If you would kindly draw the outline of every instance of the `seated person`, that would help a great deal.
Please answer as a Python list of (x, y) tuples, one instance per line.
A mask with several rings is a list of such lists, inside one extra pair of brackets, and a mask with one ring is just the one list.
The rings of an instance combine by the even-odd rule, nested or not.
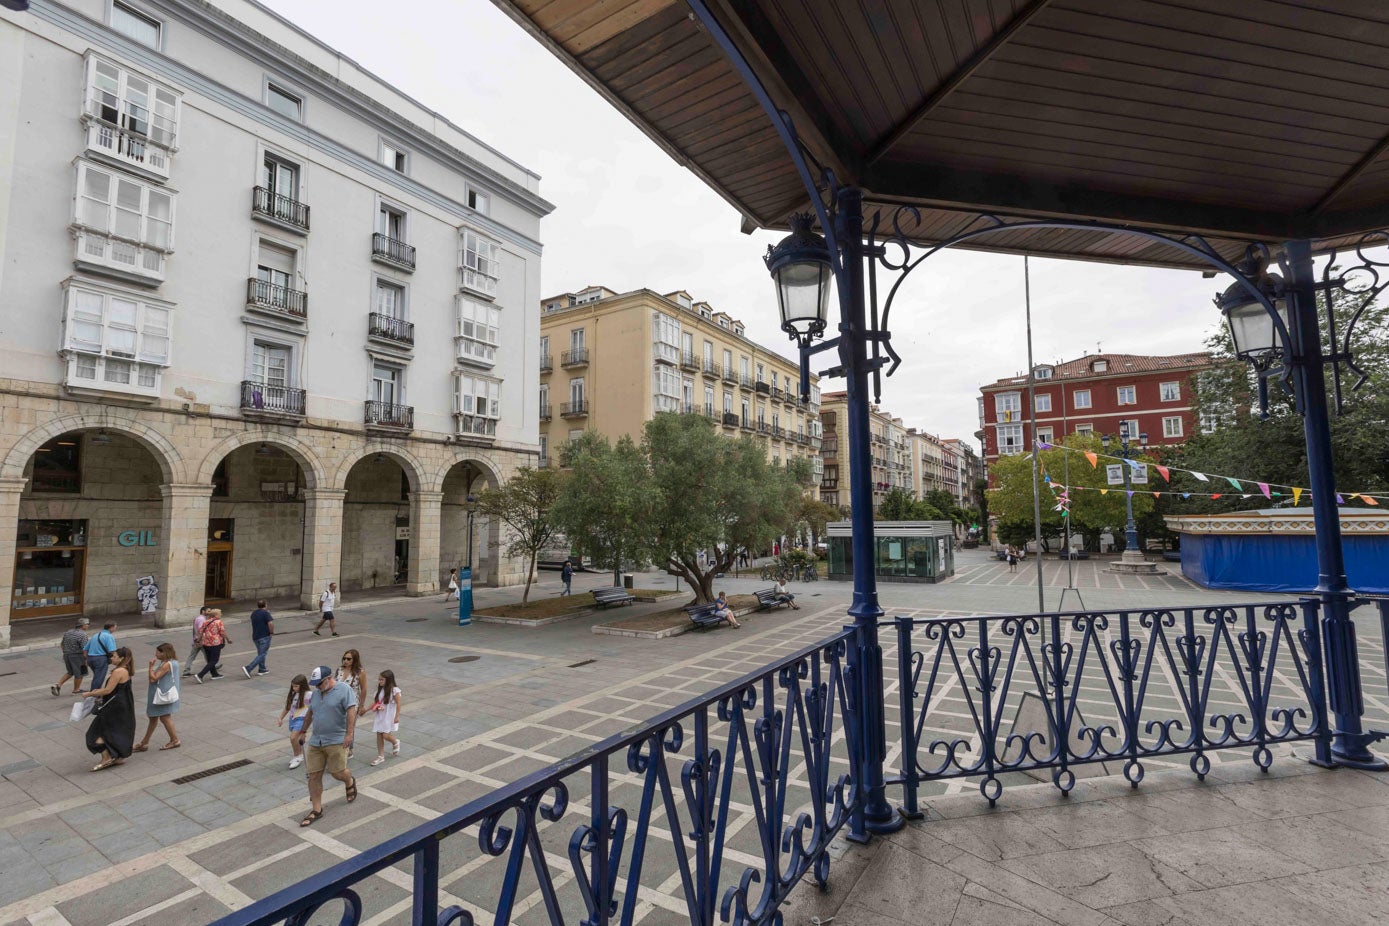
[(714, 602), (715, 606), (714, 616), (722, 621), (727, 621), (731, 627), (738, 628), (741, 626), (734, 615), (728, 603), (725, 593), (721, 591)]
[(789, 592), (786, 583), (785, 577), (782, 576), (778, 578), (775, 588), (776, 599), (779, 603), (783, 602), (789, 604), (794, 609), (799, 609), (799, 606), (794, 603), (794, 594)]

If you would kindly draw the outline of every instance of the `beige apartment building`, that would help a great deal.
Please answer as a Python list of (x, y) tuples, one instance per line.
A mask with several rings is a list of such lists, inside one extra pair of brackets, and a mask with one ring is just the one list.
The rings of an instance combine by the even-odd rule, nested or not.
[(747, 338), (743, 323), (682, 291), (660, 294), (646, 288), (621, 294), (600, 285), (558, 295), (542, 300), (540, 330), (539, 442), (542, 465), (556, 463), (560, 446), (592, 428), (614, 439), (625, 434), (639, 439), (644, 423), (660, 411), (702, 415), (714, 421), (725, 436), (752, 435), (765, 442), (769, 461), (782, 466), (799, 457), (809, 458), (816, 482), (824, 472), (819, 453), (822, 435), (818, 385), (812, 377), (810, 402), (799, 401), (797, 363)]

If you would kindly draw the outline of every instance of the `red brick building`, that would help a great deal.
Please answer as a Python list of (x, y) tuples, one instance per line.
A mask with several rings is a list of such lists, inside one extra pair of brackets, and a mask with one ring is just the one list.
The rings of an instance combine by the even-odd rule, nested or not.
[[(1040, 364), (1036, 366), (1037, 438), (1044, 442), (1058, 441), (1065, 435), (1079, 433), (1118, 435), (1121, 421), (1129, 421), (1130, 434), (1148, 433), (1150, 445), (1181, 444), (1198, 428), (1192, 385), (1192, 376), (1213, 366), (1209, 353), (1201, 352), (1168, 356), (1151, 356), (1099, 353), (1056, 365)], [(1027, 407), (1028, 379), (1024, 373), (981, 387), (979, 414), (986, 462), (991, 466), (1002, 455), (1030, 452), (1033, 442), (1031, 416)]]

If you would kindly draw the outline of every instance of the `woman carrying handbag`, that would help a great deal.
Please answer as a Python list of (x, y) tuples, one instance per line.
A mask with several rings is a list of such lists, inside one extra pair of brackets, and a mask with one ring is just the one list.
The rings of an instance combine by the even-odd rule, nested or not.
[(158, 645), (155, 658), (149, 662), (146, 715), (149, 723), (142, 740), (132, 748), (134, 752), (145, 752), (157, 726), (162, 724), (168, 736), (168, 743), (158, 748), (162, 751), (179, 748), (180, 744), (171, 716), (180, 708), (180, 675), (174, 647), (166, 642)]
[(232, 642), (227, 634), (220, 609), (211, 609), (208, 613), (208, 618), (203, 626), (199, 641), (202, 647), (206, 664), (194, 677), (198, 684), (202, 684), (204, 675), (209, 673), (214, 680), (225, 677), (219, 671), (220, 656), (224, 646)]
[(128, 647), (119, 647), (112, 657), (111, 669), (102, 688), (84, 693), (81, 697), (85, 699), (98, 699), (94, 718), (86, 733), (86, 746), (91, 753), (98, 755), (102, 758), (91, 771), (99, 771), (124, 762), (132, 753), (135, 725), (131, 679), (133, 655)]

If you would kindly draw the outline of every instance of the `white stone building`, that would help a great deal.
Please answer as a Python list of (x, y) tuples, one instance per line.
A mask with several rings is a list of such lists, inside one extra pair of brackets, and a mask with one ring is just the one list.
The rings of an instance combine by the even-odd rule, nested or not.
[(97, 616), (134, 610), (136, 578), (152, 574), (160, 587), (160, 623), (186, 622), (202, 601), (294, 595), (307, 607), (330, 580), (352, 590), (394, 584), (424, 595), (471, 556), (479, 582), (519, 581), (521, 566), (499, 555), (497, 528), (479, 522), (473, 551), (467, 550), (465, 496), (537, 461), (539, 222), (553, 208), (538, 194), (539, 177), (250, 0), (38, 0), (27, 13), (0, 10), (0, 559), (0, 616), (0, 646), (8, 641), (11, 620), (81, 613)]

